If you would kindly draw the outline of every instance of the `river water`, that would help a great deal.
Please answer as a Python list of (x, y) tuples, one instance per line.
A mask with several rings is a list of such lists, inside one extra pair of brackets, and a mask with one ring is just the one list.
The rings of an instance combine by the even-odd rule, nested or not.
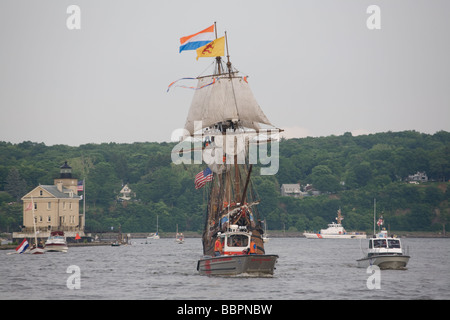
[(6, 254), (13, 251), (0, 251), (0, 299), (122, 299), (235, 300), (349, 299), (450, 299), (450, 239), (402, 239), (404, 246), (409, 248), (411, 258), (406, 270), (381, 270), (378, 277), (379, 289), (368, 286), (368, 279), (373, 275), (365, 269), (356, 267), (356, 259), (362, 257), (361, 247), (367, 247), (367, 240), (319, 240), (300, 238), (272, 238), (266, 245), (266, 252), (280, 255), (274, 276), (263, 278), (233, 277), (211, 277), (199, 275), (196, 270), (197, 261), (201, 256), (202, 247), (200, 239), (188, 238), (184, 244), (176, 244), (174, 239), (151, 240), (151, 244), (145, 244), (146, 240), (134, 239), (131, 246), (70, 247), (68, 253), (47, 253), (43, 255)]

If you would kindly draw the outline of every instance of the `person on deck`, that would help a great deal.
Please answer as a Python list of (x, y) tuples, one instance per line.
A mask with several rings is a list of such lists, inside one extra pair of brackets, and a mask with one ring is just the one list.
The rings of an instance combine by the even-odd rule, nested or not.
[(249, 254), (253, 255), (256, 254), (256, 243), (252, 240), (250, 244), (250, 249)]
[(219, 237), (218, 239), (217, 237), (215, 244), (215, 256), (220, 256), (222, 253), (223, 247), (222, 249), (222, 244)]

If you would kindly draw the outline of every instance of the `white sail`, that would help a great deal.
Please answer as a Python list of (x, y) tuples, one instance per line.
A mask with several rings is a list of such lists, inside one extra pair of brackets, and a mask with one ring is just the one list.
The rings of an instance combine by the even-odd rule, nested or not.
[[(194, 128), (194, 121), (201, 121), (202, 125), (202, 129), (227, 120), (239, 121), (242, 126), (253, 129), (259, 129), (259, 124), (263, 124), (272, 125), (260, 107), (253, 95), (247, 82), (243, 77), (232, 75), (232, 77), (224, 74), (219, 77), (215, 76), (208, 76), (199, 78), (197, 89), (193, 98), (185, 126), (185, 129), (193, 136), (194, 131), (201, 128)], [(211, 83), (213, 84), (206, 86)]]

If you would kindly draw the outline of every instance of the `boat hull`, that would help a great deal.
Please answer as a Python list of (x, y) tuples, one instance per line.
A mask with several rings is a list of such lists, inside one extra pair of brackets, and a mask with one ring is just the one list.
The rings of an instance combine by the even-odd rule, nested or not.
[(405, 269), (408, 262), (409, 262), (410, 256), (404, 255), (376, 255), (358, 260), (357, 259), (358, 267), (366, 268), (370, 266), (370, 265), (374, 265), (378, 266), (381, 270), (392, 269)]
[(311, 239), (365, 239), (367, 238), (365, 234), (337, 234), (335, 235), (329, 234), (309, 233), (305, 233), (303, 234), (306, 238)]
[(67, 252), (68, 250), (68, 246), (64, 244), (46, 244), (44, 248), (46, 252)]
[(238, 275), (243, 274), (251, 276), (256, 276), (273, 275), (278, 257), (278, 255), (263, 255), (260, 254), (256, 255), (234, 255), (205, 258), (198, 261), (197, 269), (201, 275)]
[(28, 253), (33, 254), (44, 254), (45, 252), (46, 251), (42, 248), (39, 247), (35, 248), (36, 247), (32, 248), (28, 251)]

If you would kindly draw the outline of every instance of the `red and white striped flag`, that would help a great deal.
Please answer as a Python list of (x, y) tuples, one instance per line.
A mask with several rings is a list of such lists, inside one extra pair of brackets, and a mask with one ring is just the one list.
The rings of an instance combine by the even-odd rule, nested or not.
[(208, 181), (212, 181), (213, 177), (213, 174), (209, 167), (206, 168), (206, 169), (198, 173), (195, 178), (195, 188), (198, 189), (202, 188)]

